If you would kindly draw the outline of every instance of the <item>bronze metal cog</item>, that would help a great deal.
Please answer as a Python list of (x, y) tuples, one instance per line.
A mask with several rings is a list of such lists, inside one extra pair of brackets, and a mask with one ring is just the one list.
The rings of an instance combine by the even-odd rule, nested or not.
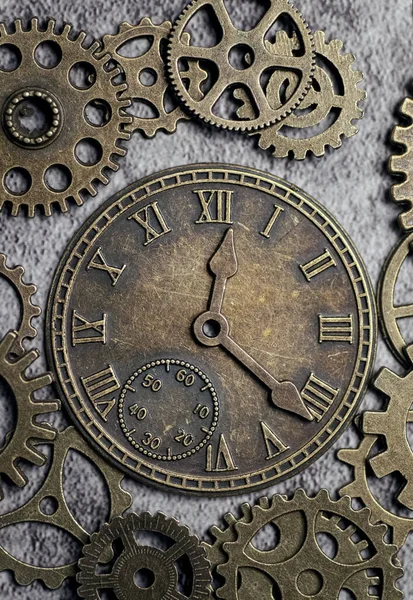
[[(357, 86), (362, 79), (362, 72), (354, 70), (353, 65), (355, 58), (352, 54), (341, 54), (343, 43), (339, 39), (326, 42), (324, 31), (317, 31), (314, 35), (317, 65), (309, 92), (295, 111), (284, 120), (254, 134), (259, 136), (259, 146), (264, 149), (272, 148), (274, 157), (288, 157), (290, 153), (298, 160), (304, 160), (309, 152), (319, 157), (325, 153), (326, 147), (339, 148), (342, 144), (342, 137), (351, 137), (359, 132), (352, 120), (362, 119), (363, 113), (358, 103), (366, 98), (366, 93)], [(278, 83), (275, 79), (271, 90), (276, 98), (280, 98), (284, 78), (279, 78)], [(290, 88), (294, 90), (297, 84), (297, 76), (291, 73), (286, 94)], [(292, 137), (284, 127), (302, 130), (303, 135), (299, 137)], [(323, 67), (325, 60), (327, 65), (333, 65), (337, 80)], [(331, 123), (332, 111), (338, 111), (336, 116)], [(288, 52), (292, 57), (294, 48), (292, 44)], [(319, 132), (319, 126), (325, 124), (324, 131)]]
[[(166, 75), (166, 58), (164, 48), (172, 28), (172, 24), (168, 20), (159, 25), (153, 24), (150, 18), (146, 17), (139, 24), (135, 26), (125, 22), (120, 25), (118, 34), (112, 35), (104, 35), (103, 40), (103, 53), (110, 53), (124, 72), (129, 89), (122, 94), (122, 98), (130, 98), (148, 105), (154, 110), (156, 116), (145, 118), (132, 115), (132, 122), (125, 127), (127, 131), (131, 132), (139, 131), (151, 139), (160, 129), (169, 133), (175, 132), (179, 121), (186, 120), (190, 118), (179, 105), (168, 111), (167, 101), (170, 84)], [(120, 54), (120, 48), (129, 42), (148, 39), (150, 45), (148, 49), (138, 56), (129, 57)]]
[(413, 99), (408, 97), (404, 99), (400, 109), (401, 116), (408, 120), (408, 125), (398, 125), (393, 129), (391, 142), (403, 148), (403, 153), (392, 155), (389, 160), (389, 168), (390, 172), (396, 175), (400, 175), (404, 177), (403, 181), (392, 186), (392, 197), (395, 202), (408, 205), (408, 208), (399, 217), (399, 224), (402, 229), (409, 232), (413, 227)]
[[(313, 37), (301, 14), (286, 0), (271, 0), (269, 8), (257, 25), (249, 31), (244, 31), (234, 27), (223, 0), (218, 0), (213, 3), (208, 0), (194, 0), (180, 15), (173, 29), (168, 50), (168, 66), (171, 79), (175, 89), (187, 108), (205, 121), (223, 128), (244, 131), (257, 130), (283, 119), (301, 102), (309, 89), (314, 69), (314, 44)], [(191, 37), (187, 29), (189, 23), (198, 12), (208, 6), (212, 9), (219, 25), (221, 35), (217, 44), (212, 47), (196, 46), (191, 44)], [(271, 28), (281, 17), (286, 15), (293, 21), (301, 39), (300, 49), (291, 56), (276, 41), (274, 43), (266, 37)], [(270, 84), (264, 85), (265, 77), (277, 77), (280, 70), (287, 74), (292, 71), (299, 74), (297, 87), (287, 100), (272, 99), (268, 91)], [(232, 90), (235, 98), (246, 95), (250, 103), (250, 109), (245, 113), (237, 111), (237, 118), (220, 116), (214, 108), (227, 90)], [(195, 68), (199, 69), (198, 86), (185, 85)], [(233, 52), (244, 54), (240, 67), (233, 57)], [(188, 62), (187, 70), (182, 68), (182, 62)], [(208, 79), (211, 84), (208, 91), (205, 86)], [(211, 67), (217, 73), (210, 72)]]
[(11, 268), (6, 265), (7, 260), (5, 254), (0, 254), (0, 276), (5, 278), (13, 287), (18, 295), (21, 307), (21, 318), (16, 340), (10, 352), (20, 357), (24, 352), (23, 344), (26, 339), (32, 339), (37, 336), (37, 332), (32, 323), (32, 319), (39, 316), (42, 313), (40, 307), (33, 304), (32, 297), (37, 292), (37, 287), (32, 284), (25, 284), (23, 281), (24, 269), (21, 265)]
[[(53, 382), (53, 378), (49, 373), (30, 379), (26, 376), (25, 370), (32, 365), (39, 355), (38, 351), (32, 350), (20, 357), (17, 361), (11, 360), (10, 354), (20, 336), (15, 332), (9, 332), (0, 343), (0, 377), (6, 381), (13, 393), (17, 406), (17, 422), (15, 430), (7, 435), (5, 444), (0, 450), (0, 473), (5, 475), (16, 485), (22, 487), (27, 484), (27, 477), (16, 463), (20, 458), (39, 466), (45, 464), (46, 458), (35, 446), (36, 444), (53, 440), (56, 435), (55, 429), (45, 422), (37, 422), (37, 416), (59, 410), (60, 402), (47, 402), (36, 400), (35, 393)], [(4, 498), (0, 485), (0, 499)]]
[[(27, 207), (28, 215), (33, 218), (37, 207), (42, 207), (45, 215), (49, 216), (54, 206), (58, 204), (64, 213), (68, 210), (68, 200), (72, 199), (79, 205), (83, 203), (82, 192), (96, 195), (96, 182), (108, 183), (107, 171), (119, 169), (116, 158), (125, 155), (126, 150), (118, 144), (131, 136), (124, 128), (131, 120), (124, 112), (130, 101), (121, 99), (120, 95), (127, 87), (126, 83), (116, 84), (114, 79), (120, 72), (118, 68), (109, 69), (109, 55), (97, 57), (95, 52), (101, 47), (98, 41), (86, 47), (84, 31), (75, 37), (69, 24), (65, 24), (61, 33), (57, 30), (55, 20), (49, 20), (44, 31), (35, 17), (25, 30), (20, 20), (16, 20), (14, 31), (9, 31), (4, 24), (0, 24), (0, 47), (5, 46), (14, 53), (16, 63), (9, 71), (0, 70), (0, 146), (1, 160), (0, 209), (6, 204), (11, 205), (11, 215), (17, 215), (21, 207)], [(45, 54), (46, 47), (52, 48), (53, 56)]]
[(378, 301), (380, 322), (385, 340), (396, 357), (404, 366), (411, 366), (411, 361), (406, 350), (411, 342), (406, 340), (399, 323), (400, 320), (413, 318), (413, 304), (395, 305), (395, 290), (402, 266), (411, 254), (413, 241), (413, 232), (403, 238), (401, 240), (392, 251), (386, 261), (381, 274), (378, 291)]
[(367, 464), (372, 450), (378, 439), (377, 436), (365, 434), (358, 448), (348, 448), (339, 450), (337, 455), (340, 460), (354, 468), (354, 474), (353, 481), (342, 488), (339, 492), (340, 496), (350, 496), (351, 498), (360, 499), (365, 506), (371, 511), (371, 522), (374, 524), (380, 523), (384, 524), (390, 528), (391, 539), (393, 544), (398, 548), (402, 547), (406, 541), (407, 537), (413, 530), (413, 519), (398, 515), (388, 510), (380, 504), (369, 487), (367, 476)]
[[(209, 588), (211, 580), (208, 560), (206, 558), (204, 549), (200, 544), (198, 538), (190, 533), (189, 529), (161, 513), (152, 515), (146, 512), (139, 514), (132, 513), (123, 518), (116, 518), (109, 524), (105, 524), (100, 532), (91, 536), (91, 543), (84, 548), (84, 557), (79, 560), (80, 572), (76, 578), (81, 585), (78, 591), (79, 596), (88, 600), (96, 600), (100, 598), (99, 589), (111, 589), (119, 600), (138, 600), (142, 599), (155, 600), (161, 599), (170, 600), (201, 600), (209, 597)], [(192, 572), (192, 582), (190, 595), (183, 595), (178, 589), (178, 570), (175, 563), (184, 556), (188, 557)], [(139, 532), (145, 532), (163, 534), (171, 543), (166, 550), (152, 546), (140, 544), (134, 535)], [(107, 558), (114, 542), (119, 539), (123, 547), (118, 557), (111, 556), (114, 563), (110, 572), (106, 574), (96, 574), (97, 565), (108, 560), (102, 561), (102, 555)], [(145, 570), (152, 574), (152, 582), (147, 588), (139, 588), (134, 581), (135, 572)]]
[[(386, 527), (378, 525), (374, 526), (369, 521), (370, 513), (368, 509), (357, 511), (352, 509), (350, 498), (344, 498), (337, 502), (331, 500), (327, 490), (323, 490), (314, 498), (309, 498), (303, 490), (297, 490), (291, 501), (281, 496), (274, 496), (271, 500), (264, 498), (251, 509), (252, 519), (238, 521), (232, 526), (237, 538), (224, 543), (223, 548), (228, 560), (218, 565), (217, 571), (226, 581), (217, 591), (217, 596), (225, 600), (236, 600), (255, 597), (272, 597), (275, 588), (284, 599), (295, 600), (316, 596), (321, 600), (337, 600), (343, 590), (349, 590), (358, 598), (368, 598), (366, 586), (377, 585), (381, 593), (379, 598), (389, 600), (402, 598), (403, 594), (395, 585), (404, 572), (395, 562), (396, 547), (384, 543)], [(275, 524), (280, 533), (279, 544), (264, 551), (255, 546), (255, 536), (269, 523)], [(333, 558), (323, 551), (317, 537), (317, 533), (328, 533), (336, 538), (338, 549)], [(380, 582), (376, 578), (370, 579), (369, 569), (376, 569), (380, 574)], [(368, 547), (374, 550), (368, 559), (360, 553)], [(358, 541), (351, 540), (356, 530), (362, 536)], [(338, 533), (338, 527), (342, 527), (342, 532)]]
[[(50, 470), (40, 490), (25, 504), (13, 512), (0, 516), (0, 529), (15, 524), (31, 522), (47, 524), (64, 530), (83, 544), (89, 543), (90, 534), (77, 522), (72, 514), (66, 501), (63, 489), (63, 471), (66, 458), (70, 450), (75, 450), (91, 461), (100, 471), (108, 487), (110, 499), (110, 519), (121, 514), (131, 505), (131, 496), (120, 486), (123, 475), (112, 467), (95, 453), (73, 427), (70, 427), (58, 434), (53, 444), (53, 455)], [(49, 589), (58, 589), (66, 578), (76, 576), (77, 566), (76, 562), (56, 567), (41, 567), (21, 562), (0, 546), (0, 571), (11, 570), (14, 574), (16, 581), (21, 585), (28, 585), (37, 580), (41, 580)], [(53, 500), (57, 509), (51, 514), (42, 510), (45, 499)]]
[(407, 435), (407, 424), (413, 421), (412, 399), (413, 379), (413, 370), (401, 377), (385, 367), (379, 371), (373, 385), (390, 399), (386, 411), (367, 411), (363, 417), (363, 431), (368, 434), (381, 435), (386, 438), (387, 449), (372, 458), (370, 464), (376, 476), (381, 478), (398, 471), (406, 481), (405, 486), (398, 495), (398, 500), (412, 511), (413, 509), (413, 453)]

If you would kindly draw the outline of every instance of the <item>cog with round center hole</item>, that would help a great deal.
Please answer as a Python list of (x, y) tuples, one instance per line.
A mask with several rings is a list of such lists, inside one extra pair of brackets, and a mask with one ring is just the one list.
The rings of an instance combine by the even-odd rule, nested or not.
[[(206, 600), (209, 596), (210, 572), (204, 549), (200, 544), (198, 538), (191, 533), (188, 527), (179, 524), (177, 520), (158, 513), (154, 515), (145, 512), (140, 514), (131, 513), (124, 518), (116, 518), (109, 524), (105, 524), (99, 533), (93, 535), (90, 542), (83, 550), (84, 555), (79, 562), (80, 572), (77, 577), (80, 586), (78, 593), (80, 597), (90, 600), (100, 597), (100, 590), (112, 590), (118, 600), (168, 599)], [(102, 560), (103, 552), (112, 558), (112, 567), (106, 570), (106, 574), (97, 574), (97, 568), (108, 560)], [(139, 536), (144, 533), (149, 534), (159, 543), (159, 533), (162, 538), (162, 548), (140, 540)], [(192, 583), (184, 594), (179, 590), (178, 583), (183, 576)], [(184, 556), (188, 559), (189, 568), (182, 573), (178, 561)]]
[(2, 158), (0, 169), (0, 211), (5, 205), (11, 208), (11, 215), (17, 215), (23, 206), (31, 218), (39, 207), (46, 216), (51, 215), (54, 205), (67, 212), (69, 200), (82, 205), (85, 192), (95, 196), (97, 182), (108, 184), (107, 172), (119, 169), (117, 159), (127, 152), (119, 143), (131, 136), (124, 128), (132, 121), (123, 111), (131, 101), (119, 95), (127, 89), (127, 84), (116, 84), (114, 80), (120, 69), (108, 68), (109, 54), (95, 55), (100, 46), (98, 42), (86, 46), (84, 33), (74, 36), (70, 25), (65, 25), (59, 32), (54, 21), (50, 19), (43, 30), (34, 17), (26, 30), (19, 19), (15, 23), (13, 31), (9, 31), (4, 24), (0, 24), (0, 47), (6, 50), (10, 62), (0, 65), (0, 151)]
[[(309, 498), (303, 490), (297, 490), (291, 500), (279, 495), (270, 499), (262, 498), (256, 506), (243, 505), (243, 518), (227, 517), (228, 529), (223, 531), (215, 527), (212, 532), (217, 541), (207, 553), (224, 582), (216, 591), (216, 595), (223, 600), (237, 600), (254, 597), (280, 597), (290, 600), (299, 600), (310, 597), (322, 600), (339, 600), (343, 593), (349, 592), (359, 600), (369, 599), (372, 585), (381, 591), (376, 600), (399, 600), (404, 596), (395, 584), (404, 571), (394, 564), (397, 548), (384, 542), (386, 527), (379, 525), (371, 525), (369, 521), (370, 513), (368, 509), (357, 511), (352, 509), (349, 498), (344, 498), (337, 502), (331, 500), (327, 491), (322, 489), (315, 498)], [(275, 526), (279, 537), (275, 545), (265, 549), (259, 548), (256, 536), (269, 524)], [(322, 534), (332, 537), (336, 545), (334, 555), (324, 548)], [(367, 557), (363, 552), (368, 548), (374, 548), (374, 552)], [(356, 541), (353, 537), (356, 530), (360, 538)], [(372, 570), (378, 573), (372, 576)]]

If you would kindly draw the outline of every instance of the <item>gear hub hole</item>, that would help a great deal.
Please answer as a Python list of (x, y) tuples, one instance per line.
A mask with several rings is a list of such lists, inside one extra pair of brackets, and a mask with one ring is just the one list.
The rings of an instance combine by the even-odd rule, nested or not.
[(221, 326), (219, 322), (213, 319), (209, 319), (209, 320), (205, 322), (202, 328), (204, 334), (208, 337), (213, 339), (214, 338), (218, 337), (221, 331)]
[(156, 84), (158, 77), (156, 71), (150, 68), (146, 68), (139, 72), (139, 80), (141, 84), (147, 87), (150, 87)]
[(0, 47), (0, 71), (10, 72), (16, 70), (20, 66), (22, 58), (20, 51), (17, 47), (12, 44), (2, 44)]
[(96, 81), (97, 75), (96, 71), (93, 65), (85, 61), (80, 61), (82, 62), (75, 63), (71, 68), (69, 72), (69, 80), (72, 86), (77, 89), (83, 90), (88, 89), (92, 87)]
[(70, 171), (67, 167), (63, 165), (56, 164), (49, 167), (45, 172), (44, 177), (44, 181), (47, 187), (52, 191), (57, 193), (66, 191), (70, 186), (72, 182), (72, 175)]
[(44, 41), (39, 44), (36, 48), (34, 53), (34, 57), (36, 62), (41, 68), (48, 69), (52, 69), (58, 66), (62, 59), (62, 50), (60, 46), (57, 42), (51, 41)]
[(43, 98), (31, 97), (20, 103), (15, 113), (14, 126), (23, 136), (32, 138), (40, 136), (48, 131), (52, 124), (54, 116), (51, 106)]
[(136, 586), (141, 589), (148, 589), (154, 584), (155, 580), (155, 576), (152, 570), (146, 568), (142, 568), (137, 570), (134, 576), (134, 582)]
[(320, 573), (314, 570), (310, 569), (304, 571), (300, 573), (297, 579), (297, 588), (299, 592), (305, 596), (313, 597), (318, 595), (322, 590), (324, 584), (323, 579)]
[(108, 102), (102, 99), (94, 99), (87, 104), (84, 110), (84, 115), (87, 122), (91, 125), (97, 127), (102, 127), (108, 124), (112, 117), (112, 110)]
[(32, 179), (30, 173), (24, 168), (17, 167), (8, 170), (4, 177), (4, 185), (7, 191), (11, 194), (15, 196), (22, 196), (27, 193), (30, 189), (32, 184)]
[(99, 141), (91, 138), (85, 138), (78, 143), (75, 148), (75, 157), (82, 165), (87, 166), (93, 166), (99, 163), (102, 158), (103, 154), (103, 150), (101, 145)]
[(247, 45), (242, 44), (238, 44), (233, 47), (230, 51), (228, 57), (231, 66), (237, 70), (245, 70), (249, 68), (253, 65), (255, 59), (255, 55), (253, 49)]
[(57, 511), (59, 507), (59, 503), (58, 503), (57, 499), (51, 496), (47, 496), (41, 500), (39, 504), (39, 508), (43, 515), (47, 516), (51, 516), (55, 514)]

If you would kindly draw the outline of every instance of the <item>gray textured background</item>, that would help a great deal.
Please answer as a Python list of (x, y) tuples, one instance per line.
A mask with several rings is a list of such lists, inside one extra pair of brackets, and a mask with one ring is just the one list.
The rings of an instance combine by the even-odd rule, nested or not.
[[(395, 222), (397, 209), (389, 200), (390, 177), (386, 174), (385, 163), (391, 150), (388, 145), (389, 133), (397, 119), (396, 110), (411, 80), (412, 48), (412, 0), (312, 0), (297, 0), (296, 5), (303, 12), (312, 28), (325, 30), (328, 38), (339, 38), (345, 41), (345, 49), (356, 54), (358, 67), (364, 72), (368, 99), (360, 134), (320, 160), (313, 158), (302, 163), (274, 159), (256, 147), (255, 141), (247, 137), (209, 128), (196, 122), (182, 123), (175, 135), (168, 137), (161, 133), (151, 141), (135, 135), (129, 144), (129, 153), (108, 187), (101, 189), (97, 198), (88, 200), (82, 208), (73, 208), (70, 214), (30, 220), (0, 215), (0, 251), (8, 255), (10, 264), (24, 264), (28, 280), (38, 284), (37, 302), (44, 308), (52, 275), (65, 246), (77, 229), (93, 211), (115, 192), (143, 176), (168, 167), (200, 161), (232, 162), (262, 169), (288, 179), (315, 197), (329, 209), (349, 232), (364, 257), (375, 286), (384, 259), (400, 235)], [(22, 0), (0, 0), (0, 19), (9, 22), (18, 17), (49, 16), (68, 21), (96, 37), (116, 31), (118, 23), (124, 20), (136, 22), (148, 14), (156, 23), (177, 17), (186, 0), (166, 0), (162, 3), (140, 0), (115, 1), (111, 0), (43, 0), (33, 3)], [(182, 520), (206, 540), (207, 525), (218, 523), (225, 512), (233, 510), (243, 501), (256, 501), (260, 493), (225, 499), (190, 498), (160, 492), (127, 479), (123, 485), (134, 495), (134, 510), (161, 510)], [(66, 558), (76, 556), (76, 548), (69, 539), (56, 532), (20, 526), (18, 531), (1, 531), (0, 541), (18, 556), (36, 564), (62, 564)], [(326, 455), (310, 468), (290, 481), (268, 490), (268, 494), (290, 492), (301, 485), (311, 494), (326, 485), (336, 497), (337, 490), (350, 479), (350, 469), (335, 460), (336, 448), (357, 444), (357, 432), (351, 428)], [(105, 518), (107, 508), (102, 486), (92, 469), (85, 470), (89, 477), (76, 482), (77, 458), (72, 459), (66, 469), (72, 506), (85, 526), (96, 526)], [(65, 600), (76, 597), (74, 582), (66, 582), (59, 591), (45, 591), (39, 582), (27, 588), (17, 587), (8, 573), (0, 573), (0, 597), (5, 600), (20, 598)], [(5, 486), (6, 498), (0, 505), (0, 514), (15, 508), (32, 496), (46, 470), (28, 468), (32, 482), (24, 491)], [(17, 323), (18, 316), (13, 297), (0, 279), (0, 335)], [(400, 552), (407, 573), (400, 584), (409, 598), (413, 590), (413, 539)], [(0, 387), (0, 439), (12, 423), (4, 389)], [(378, 355), (377, 366), (386, 365), (401, 372), (381, 340)], [(398, 299), (407, 300), (411, 285), (406, 271), (398, 293)], [(379, 497), (385, 498), (390, 482), (386, 480), (374, 488)], [(380, 401), (370, 391), (363, 407), (380, 406)], [(230, 0), (241, 12), (250, 10), (250, 1)], [(44, 335), (40, 325), (36, 346), (42, 348)], [(42, 357), (37, 366), (37, 372), (46, 366)]]

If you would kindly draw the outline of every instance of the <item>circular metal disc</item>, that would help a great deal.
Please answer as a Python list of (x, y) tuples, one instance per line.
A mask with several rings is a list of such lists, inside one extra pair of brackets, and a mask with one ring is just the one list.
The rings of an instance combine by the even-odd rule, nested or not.
[(267, 174), (241, 167), (211, 164), (174, 168), (139, 181), (107, 202), (77, 234), (64, 255), (54, 281), (48, 308), (48, 350), (63, 399), (83, 433), (129, 474), (155, 484), (193, 493), (222, 494), (268, 486), (295, 474), (321, 455), (342, 433), (359, 405), (373, 362), (376, 345), (376, 317), (373, 293), (363, 261), (346, 233), (322, 206), (291, 184)]

